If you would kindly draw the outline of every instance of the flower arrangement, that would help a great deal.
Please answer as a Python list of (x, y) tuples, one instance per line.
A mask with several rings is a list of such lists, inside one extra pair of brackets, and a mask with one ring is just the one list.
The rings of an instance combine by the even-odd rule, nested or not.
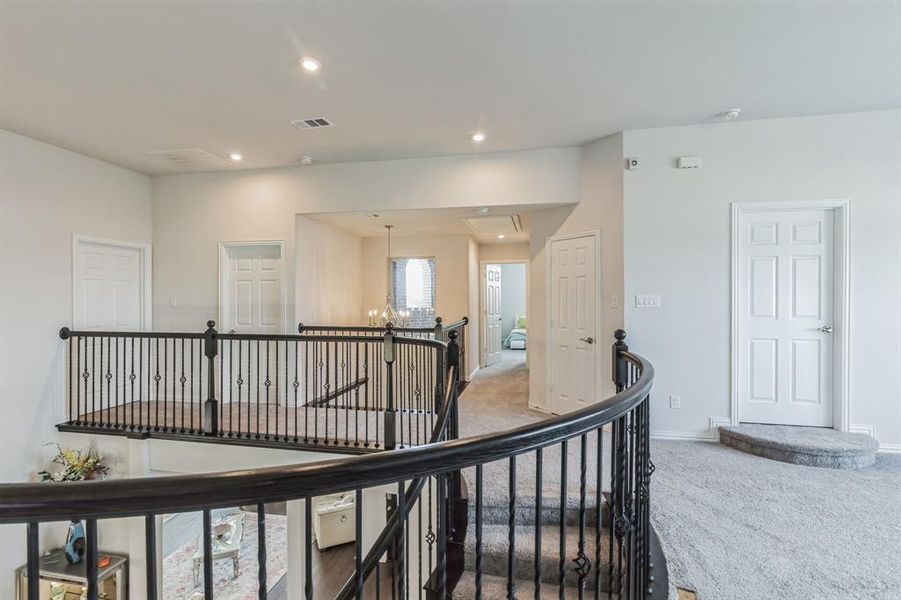
[(104, 456), (92, 447), (85, 450), (75, 450), (61, 447), (56, 445), (58, 451), (51, 461), (53, 465), (57, 465), (61, 468), (43, 470), (38, 473), (44, 481), (59, 482), (89, 480), (102, 478), (109, 473), (109, 467), (103, 464)]

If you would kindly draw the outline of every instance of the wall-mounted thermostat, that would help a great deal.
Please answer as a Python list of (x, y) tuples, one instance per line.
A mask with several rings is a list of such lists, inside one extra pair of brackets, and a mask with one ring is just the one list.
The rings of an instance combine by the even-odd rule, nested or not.
[(682, 156), (677, 158), (677, 168), (682, 169), (691, 169), (700, 168), (702, 164), (701, 157), (699, 156)]
[(626, 158), (626, 170), (637, 170), (639, 167), (639, 159), (636, 157)]

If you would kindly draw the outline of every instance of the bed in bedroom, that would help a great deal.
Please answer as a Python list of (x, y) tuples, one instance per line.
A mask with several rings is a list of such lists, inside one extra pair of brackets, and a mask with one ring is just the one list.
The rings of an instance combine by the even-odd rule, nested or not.
[(516, 350), (525, 350), (527, 346), (527, 339), (526, 316), (519, 316), (516, 320), (516, 326), (508, 335), (504, 341), (503, 347)]

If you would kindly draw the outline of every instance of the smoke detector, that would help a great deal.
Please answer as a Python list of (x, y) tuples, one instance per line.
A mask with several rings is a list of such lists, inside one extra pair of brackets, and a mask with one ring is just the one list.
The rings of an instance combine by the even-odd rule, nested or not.
[(737, 119), (740, 115), (743, 109), (740, 108), (734, 108), (724, 111), (719, 115), (723, 120), (728, 121), (733, 121)]

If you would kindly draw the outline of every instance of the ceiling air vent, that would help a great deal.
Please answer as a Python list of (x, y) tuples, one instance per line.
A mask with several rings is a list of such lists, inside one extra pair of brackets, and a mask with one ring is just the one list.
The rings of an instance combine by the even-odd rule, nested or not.
[(290, 121), (291, 124), (299, 129), (314, 129), (318, 128), (331, 127), (334, 123), (323, 117), (313, 117), (309, 118), (304, 118)]
[(194, 148), (146, 151), (147, 154), (167, 163), (171, 166), (181, 169), (196, 170), (215, 168), (221, 168), (229, 163), (222, 158), (200, 148)]

